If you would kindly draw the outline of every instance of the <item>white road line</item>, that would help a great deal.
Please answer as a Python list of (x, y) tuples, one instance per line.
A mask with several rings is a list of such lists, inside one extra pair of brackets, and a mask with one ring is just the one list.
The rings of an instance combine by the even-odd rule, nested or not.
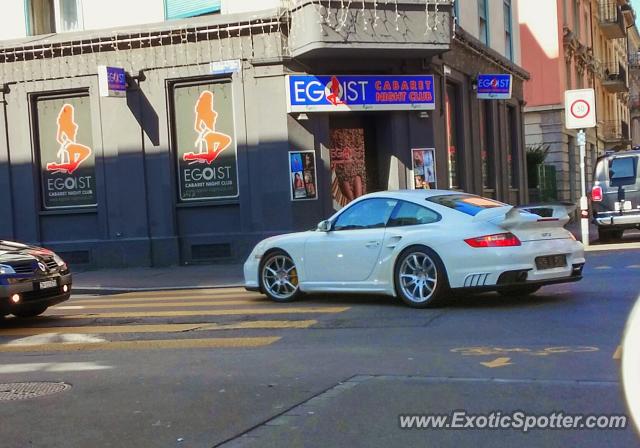
[(68, 362), (66, 363), (36, 363), (10, 364), (0, 365), (0, 374), (10, 374), (36, 372), (70, 372), (93, 371), (112, 369), (112, 366), (104, 365), (94, 362)]

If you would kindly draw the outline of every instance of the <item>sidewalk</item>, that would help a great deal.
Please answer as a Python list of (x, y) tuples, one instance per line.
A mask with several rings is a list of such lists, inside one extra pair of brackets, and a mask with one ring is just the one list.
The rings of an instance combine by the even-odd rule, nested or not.
[(230, 265), (202, 265), (180, 266), (157, 268), (138, 268), (106, 269), (90, 271), (73, 271), (74, 283), (74, 288), (75, 293), (116, 292), (156, 290), (202, 289), (209, 288), (234, 287), (244, 286), (242, 264), (232, 264)]

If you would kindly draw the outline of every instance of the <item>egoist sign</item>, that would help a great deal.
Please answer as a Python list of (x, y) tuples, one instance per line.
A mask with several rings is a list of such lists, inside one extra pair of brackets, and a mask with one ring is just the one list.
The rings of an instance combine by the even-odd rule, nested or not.
[(95, 157), (93, 149), (90, 102), (89, 95), (63, 98), (39, 99), (36, 105), (37, 110), (38, 138), (42, 184), (43, 207), (47, 209), (95, 206), (97, 202), (95, 170)]
[(286, 80), (288, 112), (335, 112), (373, 110), (435, 110), (435, 98), (434, 79), (432, 75), (387, 76), (383, 75), (371, 75), (359, 76), (337, 75), (316, 76), (312, 75), (289, 75)]
[(508, 74), (482, 74), (478, 76), (477, 83), (477, 99), (511, 99), (512, 93), (512, 75)]

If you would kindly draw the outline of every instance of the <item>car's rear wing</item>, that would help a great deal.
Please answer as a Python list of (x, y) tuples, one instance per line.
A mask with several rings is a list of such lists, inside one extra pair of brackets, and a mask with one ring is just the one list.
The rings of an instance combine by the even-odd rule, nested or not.
[(549, 227), (563, 227), (570, 221), (570, 214), (575, 211), (577, 205), (566, 203), (553, 203), (549, 204), (525, 205), (516, 207), (510, 206), (496, 207), (483, 210), (474, 217), (474, 221), (479, 222), (489, 221), (506, 229), (519, 229)]

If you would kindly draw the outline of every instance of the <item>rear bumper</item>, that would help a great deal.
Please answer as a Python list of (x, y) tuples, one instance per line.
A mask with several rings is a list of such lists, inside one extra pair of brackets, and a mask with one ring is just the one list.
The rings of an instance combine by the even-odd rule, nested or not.
[[(6, 315), (18, 310), (41, 306), (45, 306), (49, 307), (65, 301), (70, 298), (72, 286), (72, 274), (64, 274), (49, 279), (57, 281), (57, 287), (41, 291), (37, 289), (36, 284), (43, 279), (34, 280), (32, 279), (21, 279), (18, 281), (11, 281), (0, 283), (0, 315)], [(11, 301), (11, 297), (16, 294), (21, 295), (21, 300), (17, 305)], [(67, 288), (67, 292), (62, 291), (65, 285)]]
[[(585, 262), (583, 244), (570, 239), (523, 242), (521, 246), (500, 248), (479, 248), (471, 252), (461, 244), (459, 247), (453, 245), (442, 252), (451, 288), (473, 289), (486, 287), (487, 290), (494, 290), (506, 283), (538, 282), (535, 284), (550, 284), (556, 282), (574, 281), (574, 266), (582, 266)], [(563, 267), (547, 269), (538, 269), (535, 261), (538, 256), (565, 255), (567, 264)], [(527, 273), (523, 278), (505, 278), (505, 273), (522, 272)]]
[(626, 215), (621, 215), (599, 216), (595, 217), (595, 222), (598, 226), (603, 227), (626, 226), (630, 227), (634, 227), (640, 225), (640, 214), (630, 214)]
[(581, 275), (574, 275), (567, 277), (545, 280), (537, 280), (503, 283), (494, 285), (473, 287), (453, 288), (454, 291), (459, 292), (475, 292), (475, 293), (507, 290), (514, 287), (533, 286), (544, 286), (556, 284), (576, 282), (582, 280), (583, 276)]

